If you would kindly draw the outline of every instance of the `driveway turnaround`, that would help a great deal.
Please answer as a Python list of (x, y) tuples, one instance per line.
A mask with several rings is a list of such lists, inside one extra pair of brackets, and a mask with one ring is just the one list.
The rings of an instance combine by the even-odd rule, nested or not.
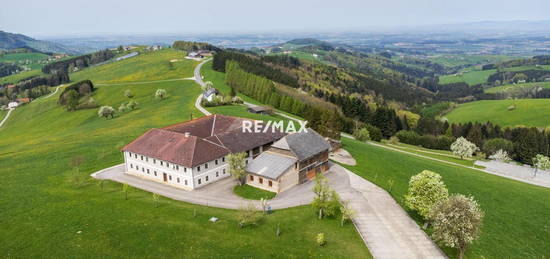
[(486, 167), (484, 171), (501, 176), (536, 185), (545, 187), (550, 188), (550, 171), (540, 170), (538, 171), (536, 177), (534, 174), (534, 169), (527, 165), (518, 165), (511, 163), (506, 163), (492, 160), (490, 161), (476, 161), (475, 164)]

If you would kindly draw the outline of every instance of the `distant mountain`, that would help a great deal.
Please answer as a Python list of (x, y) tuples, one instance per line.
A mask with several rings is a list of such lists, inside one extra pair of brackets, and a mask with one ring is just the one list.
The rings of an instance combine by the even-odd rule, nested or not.
[(37, 50), (43, 52), (60, 53), (71, 54), (79, 54), (78, 51), (75, 51), (63, 45), (47, 41), (37, 40), (27, 36), (21, 34), (17, 34), (0, 31), (0, 50), (8, 50), (20, 48), (29, 48)]

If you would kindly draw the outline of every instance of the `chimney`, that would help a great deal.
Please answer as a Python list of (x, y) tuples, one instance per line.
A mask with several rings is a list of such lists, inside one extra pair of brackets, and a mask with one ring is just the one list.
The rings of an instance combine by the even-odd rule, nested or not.
[(185, 137), (189, 137), (190, 135), (190, 133), (188, 132), (186, 132), (184, 133)]

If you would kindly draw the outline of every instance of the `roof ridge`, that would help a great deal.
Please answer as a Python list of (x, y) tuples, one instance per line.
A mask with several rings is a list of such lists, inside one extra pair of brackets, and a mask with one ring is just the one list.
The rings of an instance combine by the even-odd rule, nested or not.
[(171, 128), (178, 125), (185, 124), (199, 120), (208, 118), (216, 115), (217, 114), (212, 114), (210, 115), (203, 116), (195, 118), (194, 118), (190, 120), (185, 121), (176, 123), (160, 128), (161, 129), (166, 129)]
[(211, 135), (209, 136), (214, 136), (215, 127), (216, 123), (217, 114), (214, 114), (214, 116), (212, 124)]
[[(229, 152), (230, 150), (228, 148), (222, 145), (220, 145), (214, 142), (204, 138), (200, 138), (200, 139), (215, 145), (228, 150)], [(221, 144), (221, 141), (220, 142)]]

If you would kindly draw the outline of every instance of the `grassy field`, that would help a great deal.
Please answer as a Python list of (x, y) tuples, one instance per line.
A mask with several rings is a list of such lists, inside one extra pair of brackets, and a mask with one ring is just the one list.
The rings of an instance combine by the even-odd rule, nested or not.
[(473, 71), (465, 72), (461, 75), (453, 75), (455, 74), (440, 76), (438, 81), (442, 84), (447, 84), (451, 83), (464, 82), (470, 85), (482, 84), (487, 82), (488, 77), (492, 74), (496, 73), (496, 70), (477, 70)]
[[(453, 166), (404, 154), (352, 140), (343, 137), (344, 148), (350, 152), (357, 161), (358, 166), (346, 166), (347, 168), (383, 188), (389, 190), (389, 180), (394, 179), (391, 194), (398, 203), (405, 208), (403, 198), (408, 186), (408, 182), (411, 176), (419, 173), (423, 170), (431, 170), (440, 174), (451, 193), (460, 193), (474, 196), (485, 213), (484, 223), (481, 236), (469, 249), (467, 253), (467, 258), (543, 258), (550, 254), (550, 195), (550, 189), (535, 186), (457, 166)], [(444, 248), (445, 252), (452, 257), (456, 257), (456, 250)], [(418, 215), (409, 211), (410, 215), (418, 221)]]
[[(439, 79), (440, 83), (444, 84), (460, 82), (465, 82), (470, 85), (482, 84), (487, 82), (489, 76), (497, 72), (497, 69), (485, 70), (481, 70), (477, 68), (469, 68), (464, 70), (462, 75), (448, 75), (440, 76)], [(507, 68), (502, 69), (502, 71), (520, 71), (533, 69), (550, 70), (550, 65), (544, 65), (542, 66), (523, 66)]]
[[(99, 86), (92, 96), (102, 105), (110, 105), (116, 108), (128, 100), (123, 94), (126, 89), (131, 89), (139, 105), (136, 110), (117, 114), (114, 119), (102, 119), (97, 116), (97, 109), (68, 112), (57, 105), (57, 95), (16, 109), (5, 127), (0, 128), (0, 211), (0, 257), (32, 258), (37, 257), (71, 258), (84, 257), (120, 257), (259, 258), (370, 258), (370, 254), (351, 223), (341, 228), (338, 219), (318, 220), (310, 207), (300, 207), (278, 211), (266, 217), (259, 226), (242, 229), (238, 227), (238, 211), (199, 206), (162, 198), (157, 209), (151, 194), (131, 188), (128, 201), (124, 199), (120, 184), (107, 181), (102, 188), (88, 176), (91, 172), (123, 162), (120, 148), (150, 128), (168, 125), (202, 115), (194, 107), (194, 101), (201, 90), (192, 80), (134, 85)], [(108, 71), (94, 73), (88, 72), (91, 79), (106, 78), (113, 81), (126, 81), (137, 80), (120, 69), (120, 79)], [(328, 242), (326, 247), (320, 248), (315, 243), (315, 235), (324, 231)], [(157, 87), (168, 91), (168, 99), (161, 101), (152, 98)], [(73, 158), (81, 156), (85, 159), (77, 171), (70, 164)], [(277, 225), (281, 226), (282, 234), (279, 238), (275, 234)], [(221, 220), (215, 223), (207, 221), (213, 215)]]
[(264, 190), (248, 185), (244, 184), (246, 185), (236, 185), (233, 190), (233, 192), (237, 195), (246, 199), (255, 200), (259, 200), (263, 198), (266, 199), (271, 199), (275, 197), (276, 193)]
[[(550, 126), (550, 99), (519, 99), (517, 100), (487, 100), (465, 103), (460, 105), (445, 116), (450, 122), (485, 122), (489, 121), (504, 126), (514, 126), (518, 125), (544, 127)], [(516, 105), (516, 109), (509, 111), (507, 108), (512, 105)]]
[(31, 69), (39, 69), (43, 67), (45, 63), (42, 63), (42, 61), (46, 61), (49, 56), (45, 54), (41, 53), (10, 53), (12, 54), (7, 54), (0, 57), (0, 62), (5, 63), (14, 63), (21, 66), (25, 66)]
[(484, 91), (487, 93), (516, 93), (524, 90), (528, 90), (535, 87), (550, 88), (550, 82), (533, 82), (529, 83), (511, 84), (499, 86), (489, 88)]
[[(193, 76), (193, 69), (198, 62), (192, 60), (184, 59), (186, 53), (172, 49), (164, 49), (159, 51), (143, 53), (137, 56), (120, 61), (116, 61), (104, 65), (92, 67), (78, 72), (72, 73), (70, 76), (72, 81), (78, 81), (86, 79), (92, 79), (94, 83), (113, 83), (126, 82), (149, 81), (173, 79), (188, 78)], [(170, 60), (177, 60), (177, 62), (170, 62)]]

